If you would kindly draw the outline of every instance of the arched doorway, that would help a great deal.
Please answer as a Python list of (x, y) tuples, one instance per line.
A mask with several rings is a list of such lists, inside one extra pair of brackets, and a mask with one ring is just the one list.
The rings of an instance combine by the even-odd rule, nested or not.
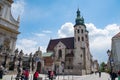
[(37, 64), (37, 70), (40, 74), (41, 72), (41, 64), (40, 60)]

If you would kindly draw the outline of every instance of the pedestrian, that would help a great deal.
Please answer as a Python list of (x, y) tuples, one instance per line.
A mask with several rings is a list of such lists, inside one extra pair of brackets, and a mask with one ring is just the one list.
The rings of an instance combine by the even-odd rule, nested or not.
[(120, 80), (120, 69), (118, 72), (118, 80)]
[(99, 69), (99, 77), (101, 77), (101, 71)]
[(33, 80), (38, 80), (39, 74), (37, 70), (36, 71), (33, 76)]
[(25, 80), (25, 72), (24, 69), (21, 75), (21, 80)]
[(20, 73), (17, 73), (16, 78), (14, 79), (19, 80), (21, 76)]
[(30, 70), (26, 69), (24, 74), (25, 76), (25, 80), (28, 80), (29, 78), (29, 71)]
[(51, 80), (53, 80), (54, 75), (54, 71), (52, 71), (51, 70), (50, 75)]
[(3, 71), (1, 66), (0, 68), (0, 79), (4, 78), (3, 77)]
[(114, 79), (118, 76), (117, 75), (113, 70), (110, 74), (111, 76), (111, 80), (116, 80)]

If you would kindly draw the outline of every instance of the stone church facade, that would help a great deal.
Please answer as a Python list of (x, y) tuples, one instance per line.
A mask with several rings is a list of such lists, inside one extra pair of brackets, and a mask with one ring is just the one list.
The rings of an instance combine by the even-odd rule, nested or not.
[(57, 69), (59, 73), (63, 73), (64, 72), (66, 74), (78, 74), (80, 75), (87, 74), (91, 73), (92, 61), (92, 56), (89, 49), (89, 39), (88, 32), (86, 28), (86, 26), (84, 22), (84, 19), (80, 14), (79, 8), (77, 11), (77, 17), (75, 21), (75, 25), (73, 26), (74, 28), (74, 37), (63, 38), (57, 39), (52, 39), (50, 40), (47, 48), (47, 52), (53, 52), (54, 54), (54, 59), (53, 66), (56, 71)]

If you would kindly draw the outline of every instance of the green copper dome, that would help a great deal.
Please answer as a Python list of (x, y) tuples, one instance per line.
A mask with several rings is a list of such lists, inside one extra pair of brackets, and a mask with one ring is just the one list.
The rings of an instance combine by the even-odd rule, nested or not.
[(76, 23), (76, 25), (84, 25), (84, 19), (85, 18), (81, 17), (79, 9), (77, 11), (77, 17), (75, 21)]

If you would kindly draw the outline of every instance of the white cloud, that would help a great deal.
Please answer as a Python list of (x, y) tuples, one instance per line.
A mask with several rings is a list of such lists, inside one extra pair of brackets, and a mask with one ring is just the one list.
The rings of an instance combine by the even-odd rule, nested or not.
[(43, 42), (38, 40), (37, 41), (37, 37), (39, 39), (37, 36), (36, 38), (36, 40), (33, 36), (32, 37), (28, 39), (28, 38), (19, 39), (17, 42), (16, 48), (20, 49), (18, 50), (23, 50), (24, 54), (28, 54), (32, 52), (33, 53), (35, 53), (38, 49), (40, 46), (40, 50), (43, 52), (46, 52), (46, 46), (42, 46), (39, 44)]
[(41, 32), (45, 33), (52, 33), (52, 32), (48, 30), (45, 30)]
[(36, 50), (36, 48), (37, 42), (33, 40), (25, 39), (20, 39), (19, 41), (18, 39), (18, 44), (16, 46), (20, 51), (21, 49), (26, 53), (30, 53)]
[(97, 28), (94, 24), (90, 23), (85, 25), (87, 26), (87, 28), (89, 31), (90, 44), (90, 48), (94, 58), (97, 59), (101, 60), (99, 61), (106, 60), (107, 60), (107, 53), (106, 53), (108, 49), (111, 49), (111, 40), (113, 36), (119, 32), (119, 28), (120, 26), (119, 26), (116, 24), (111, 24), (107, 25), (104, 29)]
[(58, 37), (63, 37), (61, 38), (66, 37), (70, 37), (74, 35), (73, 31), (74, 33), (73, 29), (74, 31), (73, 24), (69, 22), (68, 22), (64, 24), (63, 24), (59, 30), (58, 31)]
[(42, 37), (46, 36), (46, 34), (40, 33), (33, 33), (35, 36)]
[(25, 1), (23, 0), (15, 0), (17, 1), (13, 3), (12, 6), (12, 10), (11, 10), (14, 18), (16, 19), (18, 16), (23, 14), (24, 13), (25, 5)]

